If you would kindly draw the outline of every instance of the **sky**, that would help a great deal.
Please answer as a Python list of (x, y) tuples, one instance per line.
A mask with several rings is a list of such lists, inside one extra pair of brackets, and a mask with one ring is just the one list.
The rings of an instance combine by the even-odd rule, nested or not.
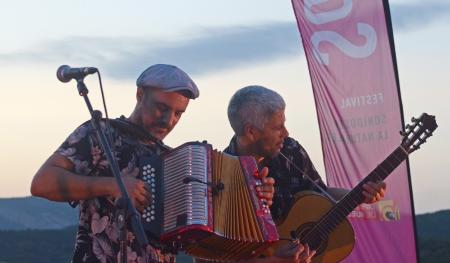
[[(98, 67), (101, 73), (110, 117), (130, 114), (135, 104), (135, 80), (147, 66), (157, 63), (175, 64), (188, 72), (200, 88), (200, 97), (191, 102), (181, 121), (164, 142), (175, 147), (187, 141), (206, 140), (219, 150), (225, 148), (233, 134), (226, 116), (227, 101), (237, 89), (252, 84), (264, 85), (278, 91), (287, 100), (286, 124), (291, 136), (299, 140), (308, 151), (319, 172), (325, 177), (317, 119), (309, 75), (291, 3), (287, 0), (208, 1), (204, 0), (181, 1), (129, 0), (66, 1), (56, 0), (26, 1), (21, 0), (9, 1), (0, 0), (0, 69), (0, 110), (3, 119), (0, 131), (1, 159), (0, 198), (28, 196), (32, 177), (43, 162), (78, 125), (90, 117), (82, 98), (77, 95), (75, 82), (61, 83), (56, 78), (56, 69), (61, 65)], [(410, 157), (412, 183), (416, 213), (424, 213), (450, 208), (450, 144), (444, 136), (450, 132), (450, 85), (450, 4), (447, 0), (437, 1), (390, 0), (404, 114), (407, 118), (427, 112), (436, 116), (439, 127), (428, 143)], [(93, 75), (85, 79), (94, 108), (102, 109), (97, 77)]]

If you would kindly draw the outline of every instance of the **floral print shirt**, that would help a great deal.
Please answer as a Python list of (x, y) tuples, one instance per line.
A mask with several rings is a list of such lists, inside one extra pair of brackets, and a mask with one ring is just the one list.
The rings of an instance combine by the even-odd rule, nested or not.
[[(115, 220), (115, 213), (114, 200), (110, 197), (105, 196), (87, 200), (81, 200), (79, 204), (79, 224), (74, 253), (72, 262), (100, 263), (119, 262), (119, 230)], [(63, 143), (56, 152), (68, 158), (74, 165), (74, 172), (81, 175), (96, 177), (101, 176), (113, 176), (106, 158), (95, 133), (89, 121), (76, 129)], [(125, 176), (138, 176), (138, 161), (140, 156), (151, 154), (158, 154), (163, 150), (158, 147), (142, 143), (127, 134), (121, 133), (118, 129), (110, 127), (107, 135), (122, 174), (128, 174)], [(140, 247), (133, 233), (129, 230), (127, 253), (128, 263), (175, 262), (175, 256), (162, 253), (157, 249), (149, 245), (145, 248)]]
[[(284, 143), (280, 154), (273, 158), (265, 158), (261, 165), (262, 167), (266, 166), (269, 170), (268, 176), (275, 179), (275, 191), (271, 208), (272, 217), (276, 220), (283, 218), (288, 214), (290, 208), (295, 200), (294, 195), (301, 191), (308, 190), (321, 191), (315, 184), (319, 185), (325, 192), (327, 188), (321, 179), (304, 148), (295, 140), (289, 137), (284, 140)], [(225, 152), (233, 155), (237, 155), (236, 146), (236, 139), (234, 136), (229, 145), (224, 151)], [(316, 183), (314, 184), (303, 175), (307, 175)]]

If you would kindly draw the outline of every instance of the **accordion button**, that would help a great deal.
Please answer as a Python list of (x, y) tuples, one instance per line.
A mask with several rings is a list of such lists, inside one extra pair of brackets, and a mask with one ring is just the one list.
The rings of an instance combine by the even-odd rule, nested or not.
[(150, 218), (146, 218), (146, 222), (150, 222), (152, 220)]
[(151, 168), (151, 170), (150, 168), (151, 172), (155, 172), (155, 168)]

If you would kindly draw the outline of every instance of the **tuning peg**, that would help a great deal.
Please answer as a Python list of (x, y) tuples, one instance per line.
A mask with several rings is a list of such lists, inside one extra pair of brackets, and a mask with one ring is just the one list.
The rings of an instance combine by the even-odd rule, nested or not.
[(407, 134), (403, 131), (399, 131), (399, 133), (401, 136), (405, 136)]
[(414, 117), (412, 117), (411, 120), (411, 121), (415, 123), (419, 120)]

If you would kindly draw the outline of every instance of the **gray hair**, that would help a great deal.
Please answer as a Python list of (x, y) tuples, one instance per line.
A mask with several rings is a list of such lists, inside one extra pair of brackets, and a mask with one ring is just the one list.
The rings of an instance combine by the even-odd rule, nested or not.
[(252, 85), (243, 88), (237, 91), (232, 97), (228, 106), (228, 118), (233, 129), (236, 135), (243, 135), (245, 126), (250, 124), (260, 129), (264, 129), (264, 126), (274, 113), (285, 109), (285, 103), (282, 97), (276, 92), (262, 86)]

